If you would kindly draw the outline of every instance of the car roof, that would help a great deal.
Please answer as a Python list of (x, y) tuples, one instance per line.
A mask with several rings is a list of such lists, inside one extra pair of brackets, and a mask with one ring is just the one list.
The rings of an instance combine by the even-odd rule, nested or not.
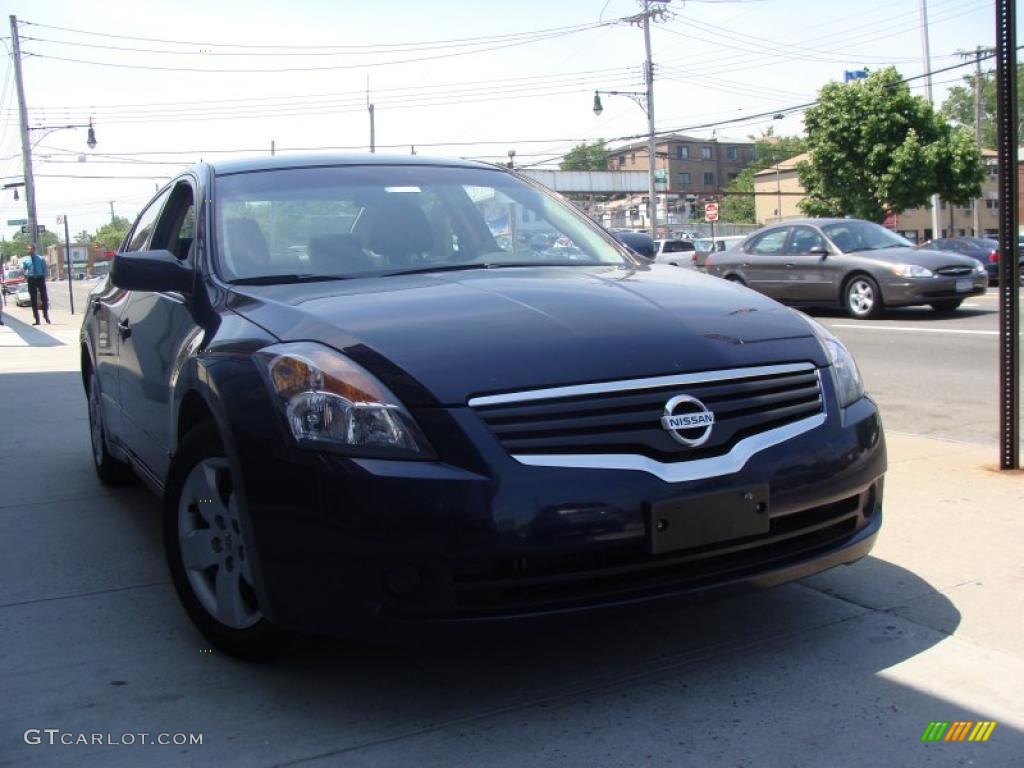
[(203, 163), (217, 175), (221, 175), (269, 170), (354, 165), (417, 165), (502, 170), (500, 167), (483, 163), (451, 158), (435, 158), (430, 156), (365, 153), (324, 153), (320, 154), (282, 154), (271, 156), (259, 156), (209, 161)]

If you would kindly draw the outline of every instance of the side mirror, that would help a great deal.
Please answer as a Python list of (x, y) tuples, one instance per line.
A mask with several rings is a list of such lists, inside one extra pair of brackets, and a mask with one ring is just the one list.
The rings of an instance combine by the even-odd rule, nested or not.
[(807, 252), (810, 255), (825, 257), (831, 254), (830, 253), (829, 249), (824, 246), (812, 246)]
[(110, 274), (111, 281), (115, 286), (126, 290), (156, 292), (170, 291), (184, 293), (190, 292), (194, 283), (195, 273), (191, 268), (178, 260), (169, 250), (153, 250), (122, 253), (117, 254), (113, 259)]

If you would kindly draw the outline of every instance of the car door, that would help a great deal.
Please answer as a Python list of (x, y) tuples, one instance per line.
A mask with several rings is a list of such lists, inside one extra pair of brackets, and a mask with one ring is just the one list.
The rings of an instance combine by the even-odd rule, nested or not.
[[(840, 275), (839, 263), (833, 256), (826, 239), (815, 227), (804, 225), (794, 225), (791, 230), (785, 248), (784, 268), (787, 281), (781, 297), (791, 303), (808, 303), (831, 302), (834, 296), (838, 294)], [(822, 248), (829, 253), (822, 253)]]
[(783, 258), (785, 246), (790, 227), (786, 226), (770, 229), (753, 238), (745, 247), (741, 260), (742, 268), (741, 275), (748, 286), (773, 298), (782, 298), (787, 279)]
[[(123, 346), (124, 317), (131, 298), (131, 293), (115, 286), (108, 278), (96, 291), (90, 294), (87, 310), (91, 316), (87, 325), (95, 358), (93, 362), (100, 382), (101, 404), (103, 409), (104, 425), (111, 440), (127, 445), (123, 414), (124, 410), (121, 392), (121, 353)], [(140, 250), (146, 247), (160, 213), (169, 195), (169, 190), (162, 190), (150, 202), (140, 214), (131, 230), (122, 243), (119, 252)]]
[[(126, 441), (133, 453), (162, 481), (168, 469), (172, 435), (171, 426), (172, 368), (181, 348), (198, 330), (188, 296), (175, 292), (148, 292), (134, 291), (121, 318), (120, 386)], [(144, 250), (168, 249), (183, 261), (195, 264), (194, 231), (195, 187), (192, 179), (182, 179), (168, 188), (168, 197)]]

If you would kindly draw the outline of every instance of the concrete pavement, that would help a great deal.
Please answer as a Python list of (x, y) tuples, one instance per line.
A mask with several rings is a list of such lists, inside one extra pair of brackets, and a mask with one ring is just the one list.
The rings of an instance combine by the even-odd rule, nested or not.
[[(0, 699), (0, 765), (395, 766), (633, 766), (637, 765), (706, 766), (1017, 765), (1024, 751), (1024, 644), (1020, 642), (1024, 581), (1020, 544), (1024, 536), (1024, 476), (994, 472), (995, 449), (891, 432), (884, 531), (873, 554), (858, 564), (771, 591), (675, 610), (481, 638), (471, 635), (447, 645), (388, 647), (313, 639), (276, 664), (252, 667), (210, 652), (178, 606), (163, 565), (156, 500), (140, 486), (111, 490), (98, 485), (92, 470), (75, 340), (78, 322), (57, 309), (53, 326), (24, 326), (25, 310), (0, 331)], [(25, 743), (25, 730), (50, 728), (84, 734), (202, 734), (202, 745), (50, 745)], [(988, 743), (922, 743), (919, 737), (932, 720), (994, 720), (998, 723)]]

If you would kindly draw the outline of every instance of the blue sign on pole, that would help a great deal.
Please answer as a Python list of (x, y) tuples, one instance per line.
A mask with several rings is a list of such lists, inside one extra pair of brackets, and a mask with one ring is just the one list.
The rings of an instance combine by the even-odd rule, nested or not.
[(844, 83), (859, 79), (863, 79), (867, 78), (869, 73), (867, 69), (862, 69), (860, 70), (848, 70), (844, 71)]

